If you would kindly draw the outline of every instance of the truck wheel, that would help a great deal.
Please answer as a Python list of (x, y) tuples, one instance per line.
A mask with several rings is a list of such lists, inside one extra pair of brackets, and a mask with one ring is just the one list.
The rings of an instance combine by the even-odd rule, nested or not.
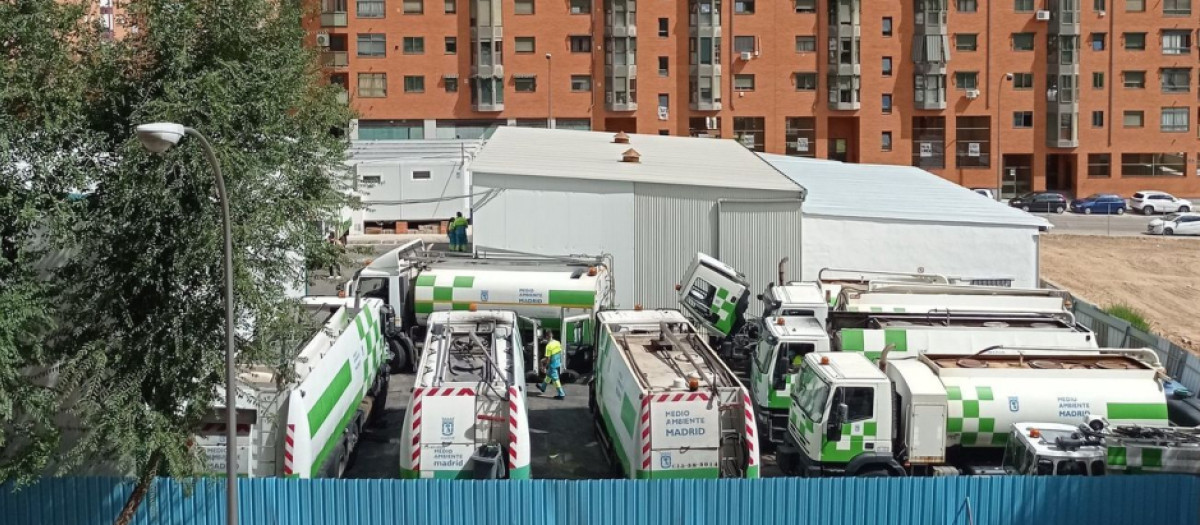
[(343, 452), (339, 457), (336, 465), (335, 476), (336, 478), (340, 479), (344, 478), (345, 474), (349, 467), (350, 461), (350, 454), (345, 451), (345, 442), (341, 445)]
[(885, 468), (881, 467), (871, 467), (856, 474), (856, 477), (890, 477), (891, 473)]
[(780, 445), (776, 447), (776, 462), (782, 472), (788, 476), (794, 476), (798, 475), (798, 452), (792, 447), (784, 445)]
[(372, 414), (367, 421), (377, 426), (382, 426), (387, 402), (390, 380), (390, 376), (385, 375), (382, 380), (374, 401), (372, 409)]
[(560, 375), (560, 381), (565, 384), (569, 384), (574, 383), (580, 378), (580, 374), (572, 369), (565, 369)]
[(392, 371), (399, 372), (403, 372), (408, 371), (409, 363), (409, 355), (405, 346), (400, 340), (394, 339), (388, 339), (389, 350), (392, 352), (392, 358), (389, 364)]

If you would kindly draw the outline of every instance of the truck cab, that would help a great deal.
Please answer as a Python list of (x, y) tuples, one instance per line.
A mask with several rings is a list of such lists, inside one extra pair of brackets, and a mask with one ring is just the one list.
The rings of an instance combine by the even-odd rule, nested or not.
[(808, 477), (837, 476), (899, 476), (905, 473), (892, 454), (892, 389), (888, 376), (861, 355), (837, 353), (810, 353), (804, 357), (799, 375), (792, 388), (786, 445), (779, 447), (778, 460), (785, 473), (793, 473)]
[(830, 342), (823, 325), (811, 317), (767, 317), (762, 319), (762, 329), (750, 361), (751, 393), (760, 430), (772, 443), (779, 444), (783, 442), (787, 427), (787, 413), (790, 402), (789, 393), (805, 356), (815, 352), (830, 352)]
[(748, 284), (744, 276), (740, 274), (733, 268), (714, 258), (702, 253), (697, 253), (680, 284), (676, 286), (680, 304), (686, 312), (708, 331), (711, 339), (722, 340), (736, 333), (744, 324), (744, 317), (748, 304)]
[(1077, 426), (1054, 423), (1035, 423), (1023, 422), (1013, 425), (1006, 448), (1002, 467), (1007, 474), (1051, 476), (1079, 475), (1086, 476), (1100, 476), (1106, 474), (1106, 449), (1101, 441), (1084, 435)]

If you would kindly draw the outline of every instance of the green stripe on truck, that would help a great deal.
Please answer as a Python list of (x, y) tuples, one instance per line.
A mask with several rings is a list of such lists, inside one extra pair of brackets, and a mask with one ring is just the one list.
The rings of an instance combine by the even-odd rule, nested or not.
[(595, 304), (595, 291), (552, 290), (548, 291), (548, 303), (552, 305), (559, 306), (579, 308), (592, 308)]
[(900, 352), (907, 352), (907, 332), (903, 329), (884, 329), (884, 339), (885, 347), (889, 345), (893, 345), (893, 351)]
[(1165, 402), (1157, 403), (1107, 403), (1107, 417), (1111, 420), (1161, 420), (1166, 421), (1168, 418), (1167, 408)]
[(352, 379), (352, 373), (350, 362), (346, 361), (325, 391), (321, 395), (308, 413), (308, 423), (310, 431), (310, 437), (315, 436), (348, 387)]
[(842, 351), (856, 351), (860, 352), (865, 350), (864, 333), (863, 329), (843, 329), (840, 333)]

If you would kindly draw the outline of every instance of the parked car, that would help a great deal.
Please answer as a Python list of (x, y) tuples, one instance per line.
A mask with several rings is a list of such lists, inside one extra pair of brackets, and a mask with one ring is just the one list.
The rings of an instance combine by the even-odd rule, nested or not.
[(988, 188), (972, 188), (972, 191), (985, 197), (991, 200), (995, 200), (995, 194), (993, 190)]
[(1191, 211), (1192, 203), (1185, 199), (1179, 199), (1165, 192), (1145, 190), (1134, 193), (1130, 202), (1130, 206), (1134, 211), (1139, 211), (1145, 215), (1151, 215), (1155, 213), (1165, 213), (1180, 212), (1185, 213)]
[(1146, 231), (1151, 234), (1174, 235), (1200, 235), (1200, 214), (1194, 213), (1175, 213), (1166, 215), (1163, 218), (1151, 220)]
[(1071, 201), (1070, 208), (1072, 212), (1087, 214), (1109, 214), (1114, 213), (1119, 215), (1125, 213), (1127, 205), (1125, 199), (1115, 194), (1094, 194), (1088, 197)]
[(1055, 192), (1030, 192), (1013, 199), (1009, 202), (1010, 206), (1018, 208), (1028, 212), (1052, 212), (1061, 214), (1068, 208), (1068, 201), (1062, 194)]

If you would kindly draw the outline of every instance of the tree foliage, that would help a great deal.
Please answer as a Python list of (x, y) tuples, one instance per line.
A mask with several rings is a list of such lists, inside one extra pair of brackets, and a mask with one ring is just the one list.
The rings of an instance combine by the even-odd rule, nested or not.
[[(347, 143), (336, 133), (352, 116), (321, 79), (314, 51), (305, 47), (302, 4), (295, 0), (139, 0), (126, 5), (137, 30), (113, 43), (55, 36), (52, 42), (32, 39), (30, 45), (61, 58), (56, 74), (69, 79), (78, 106), (53, 105), (74, 115), (61, 127), (87, 138), (88, 150), (68, 132), (60, 141), (38, 141), (26, 155), (61, 156), (73, 159), (90, 193), (82, 202), (64, 204), (71, 228), (54, 237), (69, 244), (73, 255), (50, 279), (55, 310), (29, 311), (35, 319), (55, 319), (41, 362), (56, 363), (60, 402), (79, 430), (54, 449), (27, 447), (34, 454), (65, 469), (101, 456), (118, 462), (124, 470), (143, 473), (154, 464), (164, 474), (184, 476), (200, 473), (199, 457), (189, 448), (189, 439), (213, 402), (223, 404), (224, 327), (221, 218), (212, 173), (196, 139), (186, 138), (164, 155), (148, 155), (133, 136), (137, 123), (173, 121), (199, 129), (211, 140), (224, 169), (233, 223), (239, 363), (288, 363), (291, 336), (297, 329), (295, 305), (284, 294), (302, 278), (302, 257), (328, 258), (328, 248), (315, 224), (339, 213), (343, 199), (338, 176)], [(6, 104), (3, 109), (29, 129), (39, 127), (19, 112), (26, 104)], [(51, 10), (55, 0), (18, 0), (15, 9), (32, 4)], [(8, 360), (0, 361), (0, 390), (13, 372)], [(32, 79), (16, 89), (29, 98), (37, 82)], [(32, 463), (5, 473), (7, 477), (34, 471)], [(0, 4), (0, 36), (9, 21)], [(48, 179), (68, 172), (48, 166)], [(28, 328), (13, 337), (38, 339)], [(4, 344), (5, 325), (0, 324), (0, 345)], [(10, 213), (0, 195), (0, 212)]]

